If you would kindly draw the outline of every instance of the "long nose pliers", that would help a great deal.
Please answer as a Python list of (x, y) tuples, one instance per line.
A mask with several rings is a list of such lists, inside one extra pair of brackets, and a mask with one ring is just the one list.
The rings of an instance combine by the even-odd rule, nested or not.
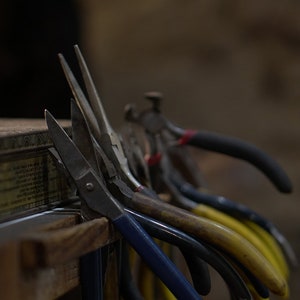
[(46, 111), (45, 115), (50, 135), (57, 151), (65, 167), (76, 185), (81, 200), (85, 202), (89, 209), (101, 216), (109, 218), (128, 243), (132, 246), (153, 271), (166, 285), (178, 299), (200, 299), (200, 296), (172, 262), (166, 257), (158, 246), (133, 217), (125, 211), (121, 204), (115, 199), (107, 189), (103, 181), (96, 173), (94, 169), (85, 158), (71, 139), (48, 111)]

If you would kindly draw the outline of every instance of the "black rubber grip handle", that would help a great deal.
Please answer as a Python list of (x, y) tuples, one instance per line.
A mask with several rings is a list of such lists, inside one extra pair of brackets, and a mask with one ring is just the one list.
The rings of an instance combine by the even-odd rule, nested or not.
[(186, 134), (181, 139), (181, 144), (186, 144), (202, 148), (208, 150), (228, 155), (232, 157), (244, 160), (252, 164), (265, 174), (281, 193), (288, 193), (292, 192), (292, 184), (289, 178), (285, 172), (277, 162), (267, 154), (252, 144), (233, 137), (230, 137), (215, 133), (203, 131), (186, 131)]

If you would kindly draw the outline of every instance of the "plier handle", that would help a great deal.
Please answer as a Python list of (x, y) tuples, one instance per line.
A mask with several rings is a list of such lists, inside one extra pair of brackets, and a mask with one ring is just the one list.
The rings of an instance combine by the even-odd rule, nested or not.
[(126, 115), (127, 120), (139, 123), (149, 133), (153, 135), (162, 133), (167, 131), (175, 140), (171, 141), (172, 145), (189, 145), (215, 152), (231, 156), (248, 162), (257, 168), (268, 177), (271, 182), (275, 185), (280, 192), (284, 193), (288, 193), (292, 192), (292, 184), (286, 173), (276, 161), (263, 151), (254, 145), (237, 138), (224, 135), (215, 132), (184, 129), (176, 125), (161, 114), (159, 106), (162, 96), (160, 93), (155, 92), (145, 93), (145, 97), (153, 103), (152, 108), (144, 110), (140, 113), (134, 110), (129, 111)]
[(51, 138), (58, 153), (76, 186), (81, 200), (85, 202), (89, 209), (101, 216), (108, 217), (125, 239), (137, 252), (152, 270), (166, 285), (178, 299), (200, 299), (200, 297), (191, 285), (171, 261), (161, 250), (135, 219), (123, 209), (122, 205), (113, 197), (93, 168), (85, 158), (74, 143), (50, 113), (46, 110), (45, 116)]
[[(209, 149), (240, 158), (245, 156), (248, 160), (254, 160), (260, 168), (268, 171), (274, 180), (276, 179), (280, 185), (288, 182), (289, 179), (279, 165), (266, 154), (252, 145), (237, 139), (225, 136), (220, 137), (220, 135), (213, 133), (196, 132), (191, 132), (184, 134), (184, 130), (173, 125), (161, 115), (157, 107), (157, 101), (151, 110), (143, 111), (137, 119), (139, 123), (143, 125), (150, 138), (151, 148), (155, 150), (154, 155), (160, 152), (160, 158), (155, 165), (149, 165), (150, 170), (155, 171), (153, 176), (156, 180), (160, 177), (165, 183), (173, 195), (179, 192), (178, 204), (190, 207), (194, 206), (193, 202), (210, 206), (233, 217), (243, 221), (247, 220), (256, 224), (273, 236), (284, 252), (292, 266), (296, 266), (298, 264), (296, 256), (289, 242), (275, 225), (264, 217), (246, 206), (242, 204), (222, 196), (200, 191), (198, 186), (196, 187), (187, 181), (177, 169), (173, 166), (173, 162), (170, 156), (170, 149), (175, 147), (167, 147), (169, 142), (170, 132), (178, 138), (182, 133), (182, 135), (176, 142), (180, 145), (188, 144), (203, 148), (209, 145)], [(150, 128), (146, 127), (150, 120), (152, 124)], [(154, 120), (160, 118), (159, 122), (155, 123)], [(168, 127), (168, 131), (163, 126)], [(134, 114), (137, 118), (137, 113)]]

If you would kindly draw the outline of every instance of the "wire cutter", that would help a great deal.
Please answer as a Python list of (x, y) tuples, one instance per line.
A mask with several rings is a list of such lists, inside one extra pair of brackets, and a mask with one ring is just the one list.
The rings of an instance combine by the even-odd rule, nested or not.
[[(231, 266), (225, 261), (223, 257), (214, 252), (211, 247), (201, 245), (187, 235), (173, 228), (166, 224), (162, 224), (157, 220), (152, 220), (148, 217), (144, 216), (126, 208), (124, 209), (135, 217), (150, 233), (156, 237), (160, 237), (163, 241), (166, 241), (170, 244), (177, 244), (187, 263), (192, 277), (194, 286), (200, 295), (208, 295), (210, 288), (210, 279), (209, 274), (202, 260), (210, 264), (223, 274), (224, 280), (229, 283), (231, 292), (238, 295), (243, 298), (250, 298), (248, 293), (240, 279), (238, 280), (237, 274)], [(94, 151), (94, 147), (98, 148), (100, 147), (95, 140), (92, 140), (88, 127), (82, 114), (76, 104), (72, 100), (71, 104), (72, 128), (72, 137), (76, 144), (87, 159), (88, 157), (91, 165), (98, 169), (99, 160), (105, 159), (105, 167), (109, 163), (102, 152), (100, 158), (96, 158), (97, 151)], [(122, 260), (122, 269), (126, 280), (122, 285), (124, 293), (132, 295), (129, 298), (135, 297), (137, 293), (136, 289), (132, 286), (128, 270), (123, 270), (129, 267), (123, 266)], [(194, 247), (190, 246), (191, 242), (198, 249), (196, 257), (194, 253)], [(110, 169), (115, 167), (109, 166)], [(119, 181), (114, 184), (118, 185)], [(126, 256), (124, 260), (126, 263)]]
[(236, 138), (223, 135), (214, 132), (190, 130), (184, 129), (176, 125), (160, 113), (160, 102), (162, 98), (161, 94), (157, 92), (149, 92), (145, 94), (146, 99), (150, 100), (153, 104), (151, 108), (147, 109), (140, 113), (133, 111), (127, 114), (127, 119), (130, 121), (136, 122), (143, 126), (147, 132), (153, 135), (162, 133), (163, 132), (168, 133), (169, 137), (173, 139), (169, 143), (175, 145), (189, 145), (223, 154), (249, 162), (267, 176), (280, 192), (285, 193), (290, 193), (292, 190), (292, 184), (288, 176), (278, 163), (263, 151), (255, 146), (249, 143)]
[(165, 256), (161, 250), (133, 217), (124, 211), (122, 206), (112, 195), (108, 190), (102, 180), (96, 173), (94, 169), (85, 158), (71, 139), (48, 111), (44, 112), (50, 135), (64, 165), (68, 171), (76, 186), (81, 200), (84, 201), (88, 208), (100, 216), (104, 216), (109, 218), (128, 243), (132, 246), (153, 271), (166, 285), (175, 296), (179, 299), (201, 299), (198, 294), (187, 280), (170, 260)]
[[(210, 264), (222, 274), (225, 281), (229, 283), (231, 293), (238, 295), (238, 297), (245, 299), (251, 298), (245, 286), (233, 268), (225, 261), (223, 257), (214, 252), (211, 247), (209, 248), (192, 239), (187, 235), (173, 228), (166, 224), (162, 224), (156, 220), (151, 220), (147, 217), (125, 208), (126, 211), (133, 215), (152, 236), (157, 237), (170, 244), (176, 244), (182, 253), (188, 265), (194, 286), (200, 295), (207, 295), (210, 290), (210, 276), (205, 262)], [(99, 168), (99, 158), (97, 159), (94, 149), (96, 141), (91, 138), (90, 132), (83, 115), (74, 101), (71, 101), (72, 137), (73, 140), (79, 149), (96, 171), (101, 172)], [(121, 283), (122, 296), (126, 299), (138, 299), (139, 292), (133, 283), (130, 273), (130, 268), (127, 262), (128, 258), (122, 253), (127, 250), (124, 244), (122, 248)], [(90, 283), (95, 280), (88, 277)], [(100, 161), (103, 157), (103, 152), (100, 158)]]
[[(241, 218), (250, 219), (252, 223), (256, 221), (256, 223), (264, 223), (260, 226), (263, 231), (268, 223), (270, 231), (277, 230), (277, 239), (279, 236), (279, 231), (271, 223), (253, 211), (240, 205), (239, 204), (240, 210), (244, 211), (244, 215), (235, 209), (236, 203), (229, 205), (231, 201), (220, 197), (220, 203), (224, 200), (225, 204), (227, 203), (227, 207), (215, 204), (213, 205), (212, 201), (196, 201), (198, 202), (192, 201), (193, 197), (186, 197), (184, 193), (182, 194), (173, 183), (172, 180), (174, 177), (187, 189), (187, 185), (192, 187), (192, 185), (187, 182), (180, 173), (173, 165), (166, 149), (161, 141), (158, 137), (157, 142), (159, 151), (163, 154), (160, 160), (159, 168), (156, 168), (156, 172), (152, 175), (159, 178), (163, 186), (172, 197), (174, 204), (184, 208), (198, 215), (217, 222), (233, 230), (251, 242), (274, 266), (285, 275), (286, 279), (288, 276), (288, 267), (283, 257), (277, 262), (276, 256), (266, 247), (266, 243), (259, 239), (257, 235)], [(191, 188), (195, 194), (200, 192), (195, 188)], [(185, 194), (189, 196), (189, 192)], [(231, 216), (236, 214), (238, 216)]]
[[(238, 274), (230, 264), (210, 246), (200, 244), (199, 242), (178, 230), (160, 222), (125, 208), (125, 210), (131, 214), (152, 235), (171, 244), (175, 244), (181, 249), (188, 264), (194, 284), (200, 294), (204, 295), (209, 292), (209, 277), (199, 269), (200, 264), (194, 258), (202, 259), (218, 270), (230, 288), (230, 293), (242, 299), (251, 299), (248, 289)], [(100, 172), (99, 166), (94, 149), (94, 144), (86, 123), (82, 115), (74, 101), (71, 101), (72, 137), (73, 142), (77, 148), (94, 169), (96, 173)], [(124, 294), (125, 299), (139, 299), (138, 292), (132, 284), (128, 270), (129, 266), (123, 265), (127, 258), (122, 256), (122, 266), (121, 288)], [(46, 116), (50, 132), (52, 127), (57, 127), (56, 130), (60, 130), (58, 125), (50, 114), (46, 111)], [(99, 262), (99, 258), (95, 259), (87, 266), (95, 268), (91, 263)], [(95, 289), (100, 286), (95, 283), (94, 294), (101, 293)], [(88, 218), (89, 212), (83, 211), (84, 217)], [(89, 281), (95, 281), (95, 279), (87, 275)], [(58, 154), (54, 158), (63, 160)], [(93, 285), (89, 284), (88, 287), (93, 289)], [(62, 144), (66, 145), (65, 141), (61, 140)], [(99, 252), (93, 254), (99, 256)], [(86, 274), (90, 271), (86, 269)], [(52, 123), (55, 125), (50, 125)]]
[[(292, 189), (291, 181), (285, 172), (277, 162), (264, 152), (251, 144), (235, 138), (222, 135), (211, 132), (203, 131), (185, 130), (175, 125), (161, 114), (159, 105), (162, 97), (160, 93), (156, 92), (145, 93), (146, 98), (152, 101), (152, 107), (139, 113), (132, 106), (125, 115), (128, 121), (134, 122), (139, 124), (143, 127), (151, 145), (152, 151), (149, 157), (159, 157), (154, 161), (160, 165), (162, 158), (162, 154), (157, 145), (158, 140), (160, 144), (175, 145), (190, 145), (224, 154), (247, 161), (255, 166), (266, 175), (279, 191), (286, 193), (290, 193)], [(292, 265), (295, 266), (298, 264), (294, 251), (287, 240), (274, 224), (246, 206), (221, 196), (202, 192), (187, 181), (176, 170), (168, 171), (165, 167), (165, 170), (168, 174), (170, 183), (174, 185), (182, 195), (200, 204), (206, 204), (230, 215), (245, 220), (249, 220), (255, 223), (261, 227), (274, 237), (283, 250)], [(170, 152), (169, 149), (164, 151), (164, 155)], [(155, 168), (153, 162), (150, 167)]]

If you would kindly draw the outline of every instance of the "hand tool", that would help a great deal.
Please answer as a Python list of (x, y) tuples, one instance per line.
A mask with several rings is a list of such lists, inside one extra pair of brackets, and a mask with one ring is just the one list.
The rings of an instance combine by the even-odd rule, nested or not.
[(216, 269), (227, 284), (230, 290), (241, 299), (252, 299), (244, 283), (238, 274), (228, 261), (221, 255), (220, 255), (209, 245), (199, 241), (179, 230), (171, 226), (127, 208), (125, 209), (132, 214), (136, 218), (149, 234), (157, 238), (187, 250), (191, 253), (195, 253), (215, 269)]
[[(160, 135), (156, 135), (151, 141), (155, 140), (156, 145), (151, 147), (156, 149), (161, 155), (159, 162), (154, 166), (149, 166), (150, 169), (156, 170), (154, 173), (150, 171), (157, 181), (163, 181), (179, 206), (184, 207), (201, 216), (203, 216), (215, 221), (237, 232), (250, 241), (271, 263), (286, 276), (287, 273), (282, 260), (278, 260), (259, 237), (257, 237), (253, 230), (243, 223), (246, 219), (258, 225), (272, 235), (285, 252), (292, 265), (296, 265), (297, 260), (292, 248), (286, 239), (272, 223), (257, 213), (243, 205), (232, 201), (224, 197), (214, 195), (202, 192), (186, 181), (177, 169), (173, 165), (173, 163), (169, 157), (169, 152)], [(160, 187), (155, 187), (156, 190)]]
[(245, 266), (249, 270), (271, 291), (276, 294), (283, 296), (288, 294), (288, 288), (287, 283), (284, 279), (253, 245), (233, 231), (219, 224), (201, 217), (169, 204), (140, 194), (136, 194), (128, 201), (124, 201), (125, 205), (130, 208), (175, 227), (204, 241), (214, 246), (224, 253), (229, 253)]
[[(110, 162), (106, 156), (106, 159), (104, 153), (101, 153), (102, 157), (103, 158), (104, 158), (105, 163), (104, 163), (113, 175), (114, 176), (109, 177), (109, 181), (115, 185), (119, 191), (118, 196), (119, 199), (124, 198), (124, 192), (125, 194), (125, 198), (128, 199), (132, 197), (133, 192), (130, 192), (128, 188), (125, 184), (124, 182), (120, 181), (120, 179), (116, 178), (116, 170), (113, 170), (114, 167)], [(96, 149), (99, 149), (99, 145), (94, 140), (94, 146), (96, 146)], [(84, 126), (81, 126), (81, 128), (84, 128)]]
[[(103, 259), (107, 260), (107, 248), (105, 252), (102, 247), (87, 254), (80, 259), (80, 278), (82, 289), (82, 296), (83, 300), (102, 300), (104, 296), (103, 293), (105, 280), (106, 264)], [(93, 165), (97, 173), (100, 171), (93, 147), (89, 147), (93, 144), (90, 135), (85, 134), (88, 130), (85, 122), (83, 122), (81, 113), (74, 100), (71, 98), (71, 118), (72, 138), (74, 142), (90, 164)], [(81, 213), (83, 221), (88, 216), (84, 216), (83, 212), (86, 210), (82, 206)], [(106, 255), (102, 255), (104, 251)]]
[(153, 107), (140, 113), (128, 114), (127, 119), (138, 123), (144, 127), (148, 133), (157, 134), (166, 131), (173, 137), (172, 145), (189, 145), (220, 153), (244, 160), (252, 164), (265, 174), (277, 188), (280, 192), (289, 193), (292, 191), (292, 183), (287, 175), (277, 162), (264, 152), (255, 146), (239, 139), (211, 132), (205, 131), (186, 130), (175, 125), (160, 113), (159, 104), (162, 97), (160, 93), (155, 92), (145, 93), (146, 98), (152, 101)]
[(131, 266), (129, 260), (129, 251), (128, 246), (124, 241), (120, 241), (122, 242), (121, 251), (121, 262), (120, 287), (122, 298), (125, 300), (142, 300), (143, 298), (132, 276), (131, 271)]
[(97, 168), (99, 162), (94, 158), (95, 159), (90, 159), (90, 157), (94, 157), (96, 156), (94, 152), (90, 150), (93, 148), (93, 143), (91, 139), (89, 137), (90, 135), (88, 131), (88, 127), (87, 127), (85, 122), (81, 121), (77, 121), (81, 118), (82, 120), (83, 116), (77, 111), (77, 117), (75, 117), (76, 109), (75, 110), (76, 106), (72, 101), (72, 125), (73, 125), (72, 129), (73, 135), (75, 139), (79, 145), (86, 154), (88, 157), (90, 161), (94, 163), (95, 168)]
[[(113, 132), (113, 142), (110, 137), (111, 129), (104, 128), (102, 138), (102, 123), (108, 123), (102, 120), (104, 113), (100, 99), (95, 90), (87, 69), (85, 64), (82, 72), (86, 82), (87, 89), (91, 94), (89, 98), (94, 103), (92, 111), (76, 80), (62, 56), (60, 56), (61, 61), (67, 78), (73, 92), (75, 98), (83, 112), (90, 126), (93, 127), (94, 142), (95, 148), (102, 158), (102, 162), (107, 170), (107, 174), (104, 174), (109, 190), (104, 191), (111, 193), (126, 206), (130, 207), (183, 230), (188, 233), (192, 234), (223, 251), (229, 253), (245, 266), (249, 270), (269, 289), (273, 292), (279, 295), (285, 295), (289, 292), (286, 282), (267, 260), (254, 248), (252, 244), (231, 230), (214, 222), (199, 217), (168, 204), (162, 202), (155, 197), (151, 198), (139, 193), (135, 193), (132, 189), (136, 189), (140, 186), (136, 179), (132, 180), (132, 175), (125, 170), (129, 170), (118, 136)], [(99, 111), (95, 117), (93, 110)], [(84, 60), (78, 55), (79, 62)], [(103, 152), (101, 155), (101, 149), (103, 146)], [(110, 163), (112, 167), (108, 167)], [(104, 120), (108, 118), (105, 116)]]
[(148, 166), (145, 159), (144, 154), (147, 150), (144, 148), (147, 148), (147, 139), (146, 139), (142, 128), (131, 122), (127, 122), (126, 126), (122, 126), (120, 130), (120, 137), (122, 145), (124, 149), (125, 156), (127, 157), (129, 167), (135, 177), (139, 179), (145, 186), (152, 187)]
[(250, 221), (258, 225), (265, 230), (274, 237), (277, 242), (281, 247), (292, 266), (296, 266), (298, 264), (296, 256), (290, 244), (285, 237), (274, 224), (256, 212), (252, 210), (246, 206), (240, 203), (235, 202), (229, 199), (222, 196), (205, 193), (200, 191), (184, 180), (177, 174), (173, 173), (169, 176), (171, 181), (184, 196), (200, 204), (205, 204), (243, 221), (244, 220)]
[[(78, 46), (74, 46), (75, 50), (83, 76), (84, 81), (89, 95), (89, 99), (91, 102), (91, 106), (90, 105), (80, 87), (70, 68), (64, 58), (62, 54), (59, 54), (59, 58), (69, 84), (74, 96), (75, 100), (86, 116), (89, 116), (88, 121), (92, 132), (99, 142), (101, 141), (101, 146), (105, 152), (109, 152), (113, 159), (118, 162), (119, 170), (118, 170), (129, 182), (133, 188), (139, 189), (141, 186), (133, 176), (130, 171), (119, 139), (117, 135), (110, 125), (104, 112), (101, 102), (91, 78), (85, 62), (79, 50)], [(93, 108), (93, 112), (91, 107), (92, 106)]]
[(279, 266), (280, 266), (281, 274), (287, 279), (285, 280), (289, 279), (289, 267), (286, 261), (283, 253), (282, 250), (272, 235), (271, 235), (261, 227), (250, 221), (244, 221), (245, 225), (249, 227), (264, 243), (266, 247), (269, 251), (274, 257), (277, 261)]
[[(167, 178), (166, 173), (170, 172), (172, 173), (177, 171), (173, 169), (175, 168), (170, 169), (170, 166), (166, 167), (166, 163), (168, 160), (167, 154), (166, 156), (161, 147), (159, 147), (163, 154), (160, 163), (164, 166), (163, 170), (159, 170), (159, 174), (153, 174), (157, 177), (161, 177), (162, 180), (168, 188), (176, 202), (175, 203), (188, 209), (188, 210), (192, 209), (193, 212), (200, 216), (208, 217), (209, 219), (217, 222), (222, 225), (224, 225), (229, 228), (240, 234), (260, 251), (265, 257), (277, 270), (278, 274), (283, 275), (280, 267), (272, 253), (265, 248), (265, 244), (246, 226), (235, 219), (212, 208), (208, 207), (204, 205), (198, 205), (193, 202), (186, 199), (183, 200), (184, 197), (182, 195), (178, 195), (178, 192), (174, 189), (170, 183)], [(246, 274), (248, 280), (257, 291), (262, 297), (268, 297), (269, 293), (267, 289), (261, 284), (259, 280), (254, 276), (241, 264), (234, 258), (231, 255), (231, 259), (235, 260), (235, 265), (239, 266), (239, 270)], [(168, 172), (164, 172), (167, 168)]]
[[(74, 142), (78, 148), (86, 157), (91, 166), (95, 166), (96, 173), (101, 173), (99, 167), (101, 158), (106, 161), (105, 165), (110, 169), (114, 177), (116, 173), (113, 166), (109, 164), (108, 158), (101, 152), (101, 156), (99, 160), (97, 160), (97, 152), (93, 151), (95, 150), (94, 146), (101, 151), (99, 145), (94, 141), (93, 141), (90, 133), (89, 128), (85, 119), (79, 108), (74, 101), (71, 101), (72, 130), (72, 137)], [(182, 250), (186, 255), (184, 255), (187, 261), (191, 263), (193, 267), (191, 271), (192, 278), (196, 278), (198, 273), (202, 270), (202, 274), (203, 276), (202, 281), (198, 282), (194, 280), (194, 284), (195, 288), (201, 295), (205, 295), (209, 292), (207, 286), (204, 285), (204, 283), (209, 281), (209, 276), (208, 271), (206, 266), (201, 263), (197, 257), (189, 253), (189, 256), (187, 257), (187, 251)], [(133, 292), (134, 291), (133, 287), (131, 283), (129, 283), (131, 289), (124, 289), (124, 292), (128, 293), (132, 292), (137, 297), (137, 292)], [(128, 278), (128, 273), (124, 272), (125, 276), (127, 274), (126, 278)], [(204, 276), (205, 272), (208, 273)], [(114, 180), (111, 177), (110, 180)]]
[[(209, 194), (201, 191), (188, 182), (173, 168), (171, 171), (167, 170), (170, 164), (164, 163), (159, 172), (167, 172), (170, 182), (186, 197), (198, 203), (208, 205), (232, 216), (244, 220), (249, 220), (257, 224), (273, 236), (281, 247), (292, 266), (296, 266), (298, 263), (296, 256), (291, 246), (287, 240), (274, 224), (246, 206), (221, 196)], [(160, 94), (154, 93), (150, 93), (145, 96), (153, 101), (153, 107), (139, 114), (132, 106), (126, 113), (127, 119), (135, 122), (143, 126), (147, 135), (151, 137), (148, 141), (152, 144), (151, 148), (155, 152), (150, 154), (156, 157), (158, 152), (160, 159), (156, 160), (157, 165), (162, 163), (162, 156), (169, 155), (169, 147), (167, 151), (163, 144), (170, 144), (170, 137), (176, 135), (174, 132), (182, 130), (174, 125), (161, 114), (159, 108)], [(212, 150), (217, 152), (220, 146), (220, 152), (230, 155), (234, 157), (241, 158), (253, 163), (266, 174), (277, 187), (282, 190), (280, 187), (291, 185), (289, 179), (282, 168), (266, 154), (260, 150), (249, 144), (229, 138), (229, 140), (218, 138), (213, 135), (209, 138), (213, 146)], [(196, 133), (196, 140), (200, 139), (201, 134)], [(193, 146), (202, 147), (196, 143), (192, 143)], [(223, 152), (223, 142), (227, 150)], [(152, 163), (150, 168), (155, 169)], [(157, 175), (153, 176), (157, 181)], [(242, 152), (238, 156), (235, 154)], [(179, 144), (185, 144), (180, 141)]]
[(179, 271), (171, 261), (163, 254), (159, 248), (137, 222), (128, 214), (124, 210), (120, 204), (110, 193), (92, 167), (81, 153), (73, 142), (48, 111), (45, 111), (45, 116), (51, 138), (66, 168), (76, 184), (81, 200), (85, 202), (89, 209), (99, 214), (99, 215), (108, 217), (113, 223), (123, 236), (140, 255), (153, 271), (168, 287), (178, 299), (200, 299), (200, 297), (183, 275)]
[[(133, 122), (129, 120), (138, 120), (138, 113), (135, 104), (127, 104), (124, 109), (125, 123), (122, 128), (121, 134), (122, 138), (122, 144), (126, 146), (126, 148), (130, 148), (134, 155), (138, 152), (142, 152), (144, 161), (143, 163), (140, 159), (131, 162), (130, 167), (137, 164), (144, 167), (145, 163), (150, 167), (158, 164), (162, 155), (158, 150), (155, 144), (155, 136), (137, 122)], [(183, 174), (187, 181), (198, 187), (202, 187), (207, 185), (205, 178), (193, 156), (187, 147), (177, 147), (168, 147), (168, 154), (177, 169)], [(168, 138), (173, 140), (172, 136), (168, 135)], [(133, 143), (136, 146), (132, 148)], [(168, 132), (164, 132), (166, 135)], [(137, 137), (138, 134), (139, 140)]]
[[(112, 184), (113, 184), (115, 188), (115, 192), (117, 192), (119, 200), (120, 199), (121, 199), (126, 202), (127, 205), (129, 205), (128, 203), (136, 197), (139, 198), (138, 193), (135, 193), (131, 191), (130, 190), (126, 185), (126, 184), (119, 179), (115, 177), (110, 177), (110, 180)], [(212, 234), (211, 239), (208, 240), (210, 241), (214, 240), (217, 241), (218, 238), (214, 237), (216, 233), (212, 228), (206, 230), (210, 231)], [(228, 232), (220, 230), (220, 225), (217, 225), (218, 227), (219, 234), (224, 235), (228, 234)], [(248, 255), (252, 256), (251, 255), (251, 250), (252, 249), (248, 248)], [(206, 220), (203, 220), (203, 225), (206, 226), (210, 224), (206, 224)], [(238, 242), (243, 243), (242, 239)], [(110, 165), (110, 169), (114, 168)], [(231, 233), (235, 236), (237, 234), (233, 233)], [(275, 272), (273, 276), (277, 277), (276, 276)], [(107, 165), (107, 160), (109, 159), (105, 159)], [(176, 218), (174, 218), (175, 223), (176, 222)], [(264, 262), (268, 264), (267, 260)], [(112, 173), (115, 174), (115, 171)], [(235, 247), (237, 246), (233, 246), (231, 247)], [(223, 246), (223, 243), (219, 243), (222, 244)], [(257, 259), (257, 258), (258, 257), (254, 258)], [(240, 237), (235, 237), (238, 238)]]

